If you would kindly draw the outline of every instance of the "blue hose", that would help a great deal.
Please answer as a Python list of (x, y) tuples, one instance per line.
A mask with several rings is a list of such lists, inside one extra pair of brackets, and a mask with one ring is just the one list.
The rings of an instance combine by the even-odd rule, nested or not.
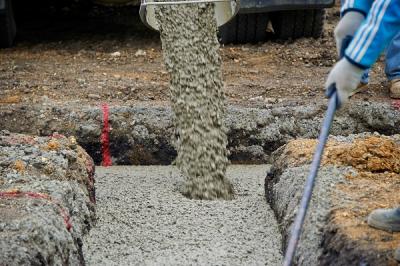
[(316, 176), (317, 176), (324, 149), (329, 135), (329, 131), (333, 121), (334, 115), (339, 103), (338, 100), (335, 84), (333, 84), (327, 91), (331, 91), (330, 96), (328, 107), (323, 123), (320, 134), (319, 138), (319, 142), (314, 155), (309, 174), (307, 179), (299, 209), (294, 222), (290, 238), (286, 252), (284, 260), (284, 266), (288, 266), (292, 265), (292, 263), (300, 236), (306, 213), (308, 209), (312, 194), (315, 182)]

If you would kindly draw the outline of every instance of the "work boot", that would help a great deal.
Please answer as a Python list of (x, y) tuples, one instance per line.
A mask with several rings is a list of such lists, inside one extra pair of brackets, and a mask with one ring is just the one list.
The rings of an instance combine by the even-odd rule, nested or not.
[(400, 99), (400, 79), (394, 79), (390, 81), (390, 86), (389, 90), (390, 92), (390, 97), (394, 99)]
[(368, 222), (369, 226), (382, 230), (392, 232), (400, 232), (400, 207), (392, 209), (378, 209), (371, 212), (368, 218)]
[(396, 249), (394, 253), (394, 259), (398, 261), (399, 263), (400, 261), (400, 247)]

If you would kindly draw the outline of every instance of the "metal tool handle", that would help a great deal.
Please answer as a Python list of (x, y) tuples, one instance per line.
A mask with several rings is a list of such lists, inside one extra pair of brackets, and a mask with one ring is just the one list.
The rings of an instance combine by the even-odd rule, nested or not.
[(296, 249), (301, 233), (302, 228), (309, 205), (311, 199), (312, 193), (315, 183), (315, 179), (318, 173), (319, 168), (325, 146), (329, 135), (329, 131), (334, 117), (335, 112), (338, 106), (338, 100), (335, 83), (330, 88), (333, 92), (330, 97), (328, 106), (321, 130), (318, 144), (315, 151), (309, 174), (307, 179), (299, 209), (294, 222), (292, 230), (291, 235), (286, 252), (284, 260), (284, 266), (288, 266), (292, 265), (292, 262)]
[(232, 2), (232, 0), (189, 0), (187, 1), (183, 0), (179, 0), (181, 1), (176, 1), (158, 2), (150, 2), (142, 1), (142, 5), (146, 6), (151, 5), (169, 5), (186, 4), (192, 4), (207, 3), (226, 2)]

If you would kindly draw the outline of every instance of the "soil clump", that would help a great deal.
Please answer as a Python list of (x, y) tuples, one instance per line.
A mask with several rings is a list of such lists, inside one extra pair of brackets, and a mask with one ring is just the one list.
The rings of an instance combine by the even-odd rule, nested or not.
[(56, 134), (51, 137), (37, 137), (0, 131), (0, 261), (2, 265), (84, 265), (84, 260), (82, 252), (82, 237), (89, 232), (95, 221), (94, 163), (85, 151), (77, 144), (75, 139)]
[[(400, 188), (399, 160), (400, 148), (400, 135), (388, 136), (368, 133), (345, 137), (333, 137), (329, 140), (324, 154), (313, 197), (305, 224), (296, 260), (299, 265), (352, 265), (356, 264), (375, 265), (397, 265), (393, 259), (393, 251), (400, 246), (400, 233), (390, 233), (369, 227), (366, 221), (367, 217), (372, 210), (379, 208), (392, 208), (400, 205), (400, 197), (398, 192)], [(304, 184), (309, 168), (317, 141), (310, 139), (293, 140), (274, 153), (274, 163), (273, 172), (266, 180), (266, 194), (282, 226), (282, 231), (286, 241), (290, 233), (290, 229), (302, 194)]]

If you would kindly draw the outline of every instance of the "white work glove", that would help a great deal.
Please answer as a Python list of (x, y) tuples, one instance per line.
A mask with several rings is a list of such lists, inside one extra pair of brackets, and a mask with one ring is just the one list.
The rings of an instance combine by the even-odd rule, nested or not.
[(343, 40), (347, 37), (354, 37), (355, 34), (357, 30), (365, 19), (364, 15), (356, 11), (349, 11), (342, 17), (340, 21), (336, 27), (334, 31), (334, 33), (338, 55), (340, 58), (342, 48)]
[(332, 93), (331, 89), (333, 84), (335, 84), (338, 98), (338, 107), (340, 107), (347, 103), (349, 98), (351, 94), (357, 87), (361, 79), (364, 70), (356, 66), (351, 63), (345, 58), (343, 58), (336, 64), (330, 72), (328, 76), (327, 80), (325, 84), (326, 94), (330, 97)]

